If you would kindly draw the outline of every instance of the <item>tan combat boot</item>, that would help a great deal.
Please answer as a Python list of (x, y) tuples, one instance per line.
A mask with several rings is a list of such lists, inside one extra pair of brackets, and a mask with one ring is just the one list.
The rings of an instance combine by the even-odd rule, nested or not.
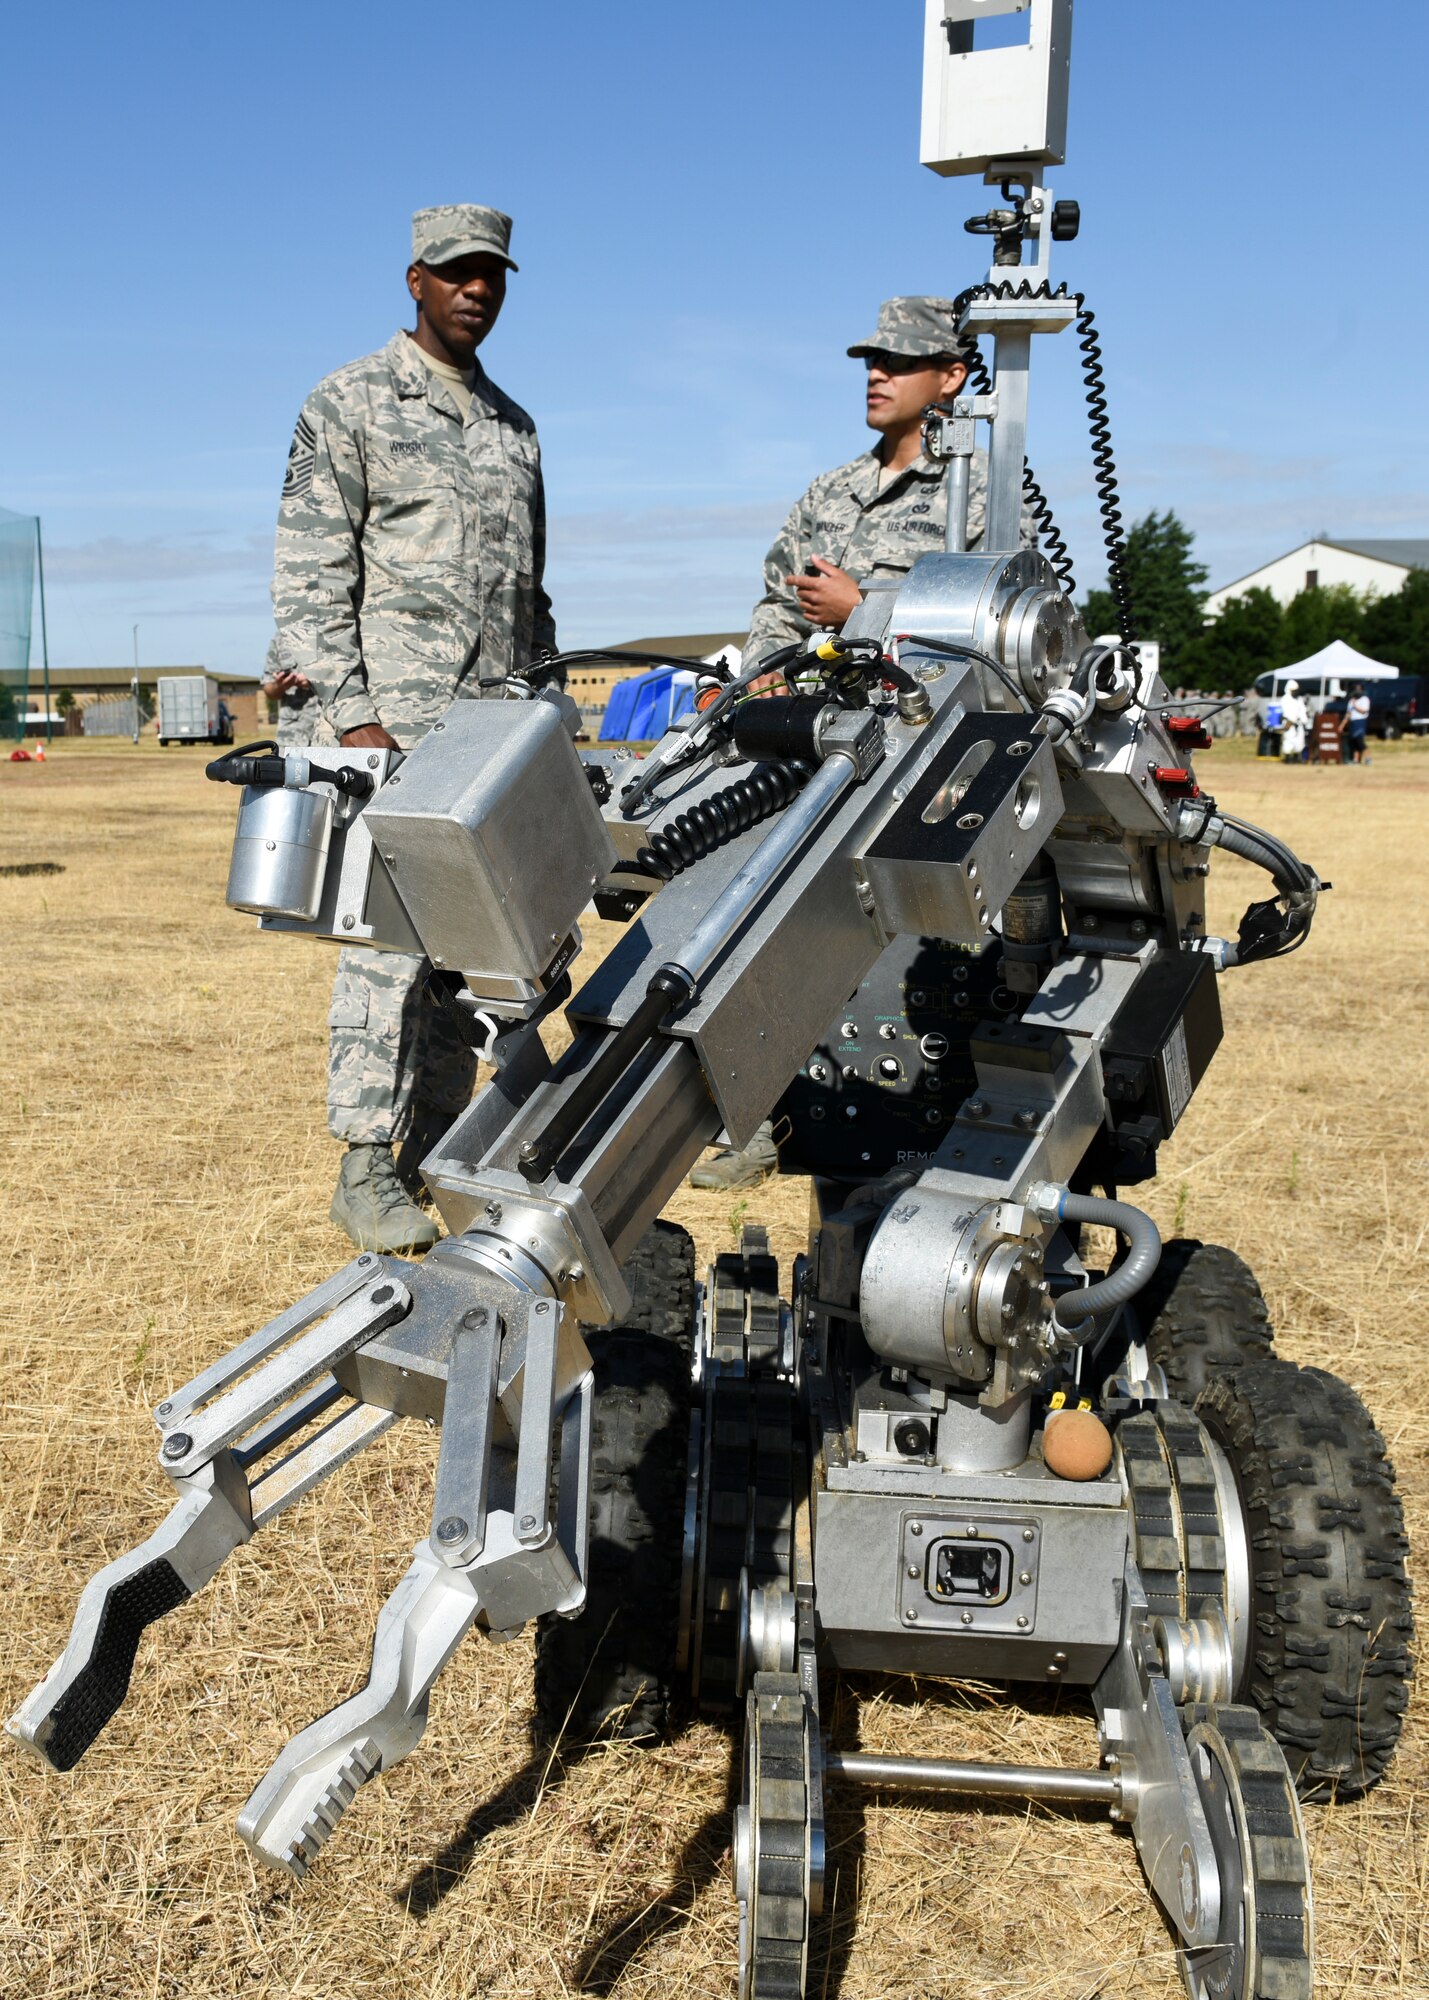
[(440, 1240), (436, 1224), (414, 1203), (398, 1179), (391, 1145), (354, 1143), (346, 1153), (330, 1211), (331, 1221), (344, 1230), (360, 1250), (386, 1252), (428, 1248)]

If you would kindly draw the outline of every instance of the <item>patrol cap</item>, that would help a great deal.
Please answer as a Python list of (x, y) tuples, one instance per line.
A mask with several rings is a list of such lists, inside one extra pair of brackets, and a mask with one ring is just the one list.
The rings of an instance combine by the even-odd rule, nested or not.
[(943, 356), (966, 361), (972, 345), (959, 335), (954, 302), (948, 299), (922, 296), (901, 296), (884, 301), (879, 310), (877, 328), (871, 336), (846, 350), (851, 357), (861, 358), (877, 351), (932, 360)]
[(508, 254), (513, 219), (494, 208), (468, 204), (451, 204), (416, 210), (412, 220), (412, 262), (436, 267), (466, 255), (485, 254), (496, 256), (513, 271), (519, 268)]

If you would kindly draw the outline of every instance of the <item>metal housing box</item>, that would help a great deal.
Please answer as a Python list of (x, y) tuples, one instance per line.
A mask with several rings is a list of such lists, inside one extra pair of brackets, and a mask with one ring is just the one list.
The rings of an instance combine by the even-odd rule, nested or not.
[[(1020, 159), (1043, 165), (1061, 163), (1065, 158), (1072, 10), (1072, 0), (925, 0), (925, 34), (920, 158), (924, 164), (943, 175), (985, 173), (993, 161)], [(1023, 45), (977, 48), (974, 41), (977, 23), (992, 16), (1030, 13), (1029, 38)]]
[(538, 980), (551, 964), (593, 893), (616, 862), (615, 851), (585, 773), (557, 707), (537, 702), (457, 701), (362, 814), (428, 956), (436, 966), (460, 972), (473, 982)]

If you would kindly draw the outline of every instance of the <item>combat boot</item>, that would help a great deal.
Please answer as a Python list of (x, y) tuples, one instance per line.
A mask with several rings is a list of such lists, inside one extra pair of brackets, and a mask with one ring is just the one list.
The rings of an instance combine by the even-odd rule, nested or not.
[(345, 1155), (330, 1212), (331, 1219), (361, 1250), (387, 1252), (428, 1248), (439, 1240), (438, 1226), (413, 1202), (399, 1181), (390, 1144), (353, 1144)]

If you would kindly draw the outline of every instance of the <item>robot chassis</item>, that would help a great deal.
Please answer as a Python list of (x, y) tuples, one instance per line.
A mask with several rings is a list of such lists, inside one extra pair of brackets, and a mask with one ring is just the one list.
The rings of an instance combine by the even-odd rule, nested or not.
[[(722, 684), (645, 759), (575, 748), (566, 697), (512, 682), (504, 702), (458, 703), (413, 752), (233, 753), (215, 773), (245, 782), (228, 897), (273, 929), (417, 951), (496, 1074), (423, 1165), (449, 1235), (420, 1262), (364, 1253), (157, 1407), (161, 1464), (178, 1496), (161, 1528), (88, 1584), (63, 1654), (8, 1727), (57, 1771), (72, 1769), (125, 1698), (143, 1629), (202, 1589), (229, 1554), (403, 1417), (442, 1424), (432, 1525), (378, 1619), (368, 1684), (290, 1743), (240, 1812), (239, 1832), (261, 1860), (301, 1878), (364, 1783), (416, 1748), (435, 1680), (470, 1627), (504, 1641), (535, 1619), (548, 1707), (584, 1728), (658, 1725), (674, 1675), (621, 1676), (635, 1618), (703, 1707), (744, 1710), (743, 1788), (733, 1838), (742, 1997), (802, 1996), (823, 1888), (824, 1792), (831, 1783), (1099, 1803), (1130, 1829), (1194, 1999), (1297, 2000), (1311, 1991), (1312, 1897), (1298, 1797), (1358, 1792), (1380, 1776), (1399, 1732), (1410, 1626), (1398, 1505), (1374, 1426), (1344, 1384), (1273, 1358), (1253, 1282), (1196, 1290), (1193, 1253), (1161, 1269), (1155, 1226), (1103, 1188), (1147, 1178), (1221, 1039), (1218, 977), (1304, 940), (1321, 882), (1275, 838), (1224, 813), (1197, 787), (1191, 753), (1205, 738), (1130, 645), (1090, 642), (1053, 566), (1038, 552), (965, 553), (965, 469), (975, 420), (992, 419), (987, 547), (1018, 539), (1030, 334), (1070, 323), (1075, 303), (1044, 283), (1054, 206), (1024, 162), (991, 162), (987, 176), (1028, 190), (994, 216), (1001, 279), (966, 304), (964, 326), (997, 338), (995, 390), (930, 416), (929, 447), (953, 454), (948, 550), (867, 588), (848, 623)], [(690, 1385), (688, 1477), (656, 1527), (670, 1586), (602, 1623), (579, 1614), (603, 1584), (590, 1539), (603, 1343), (632, 1314), (627, 1262), (707, 1144), (746, 1141), (777, 1107), (785, 1168), (814, 1174), (815, 1222), (785, 1302), (761, 1231), (715, 1265), (688, 1335), (637, 1335), (649, 1376)], [(819, 1666), (1084, 1686), (1095, 1704), (1102, 1762), (1089, 1771), (875, 1756), (827, 1743), (819, 1725)], [(1275, 884), (1230, 942), (1205, 936), (1204, 878), (1218, 846), (1259, 864)], [(592, 897), (630, 928), (572, 999), (577, 917)], [(1109, 1224), (1128, 1246), (1105, 1277), (1080, 1262), (1081, 1225)], [(575, 1040), (553, 1064), (540, 1027), (565, 1001)], [(1033, 247), (1041, 283), (1005, 284), (1008, 245)], [(1073, 1468), (1055, 1435), (1069, 1424), (1092, 1454)], [(746, 701), (750, 680), (776, 672), (787, 691)]]

